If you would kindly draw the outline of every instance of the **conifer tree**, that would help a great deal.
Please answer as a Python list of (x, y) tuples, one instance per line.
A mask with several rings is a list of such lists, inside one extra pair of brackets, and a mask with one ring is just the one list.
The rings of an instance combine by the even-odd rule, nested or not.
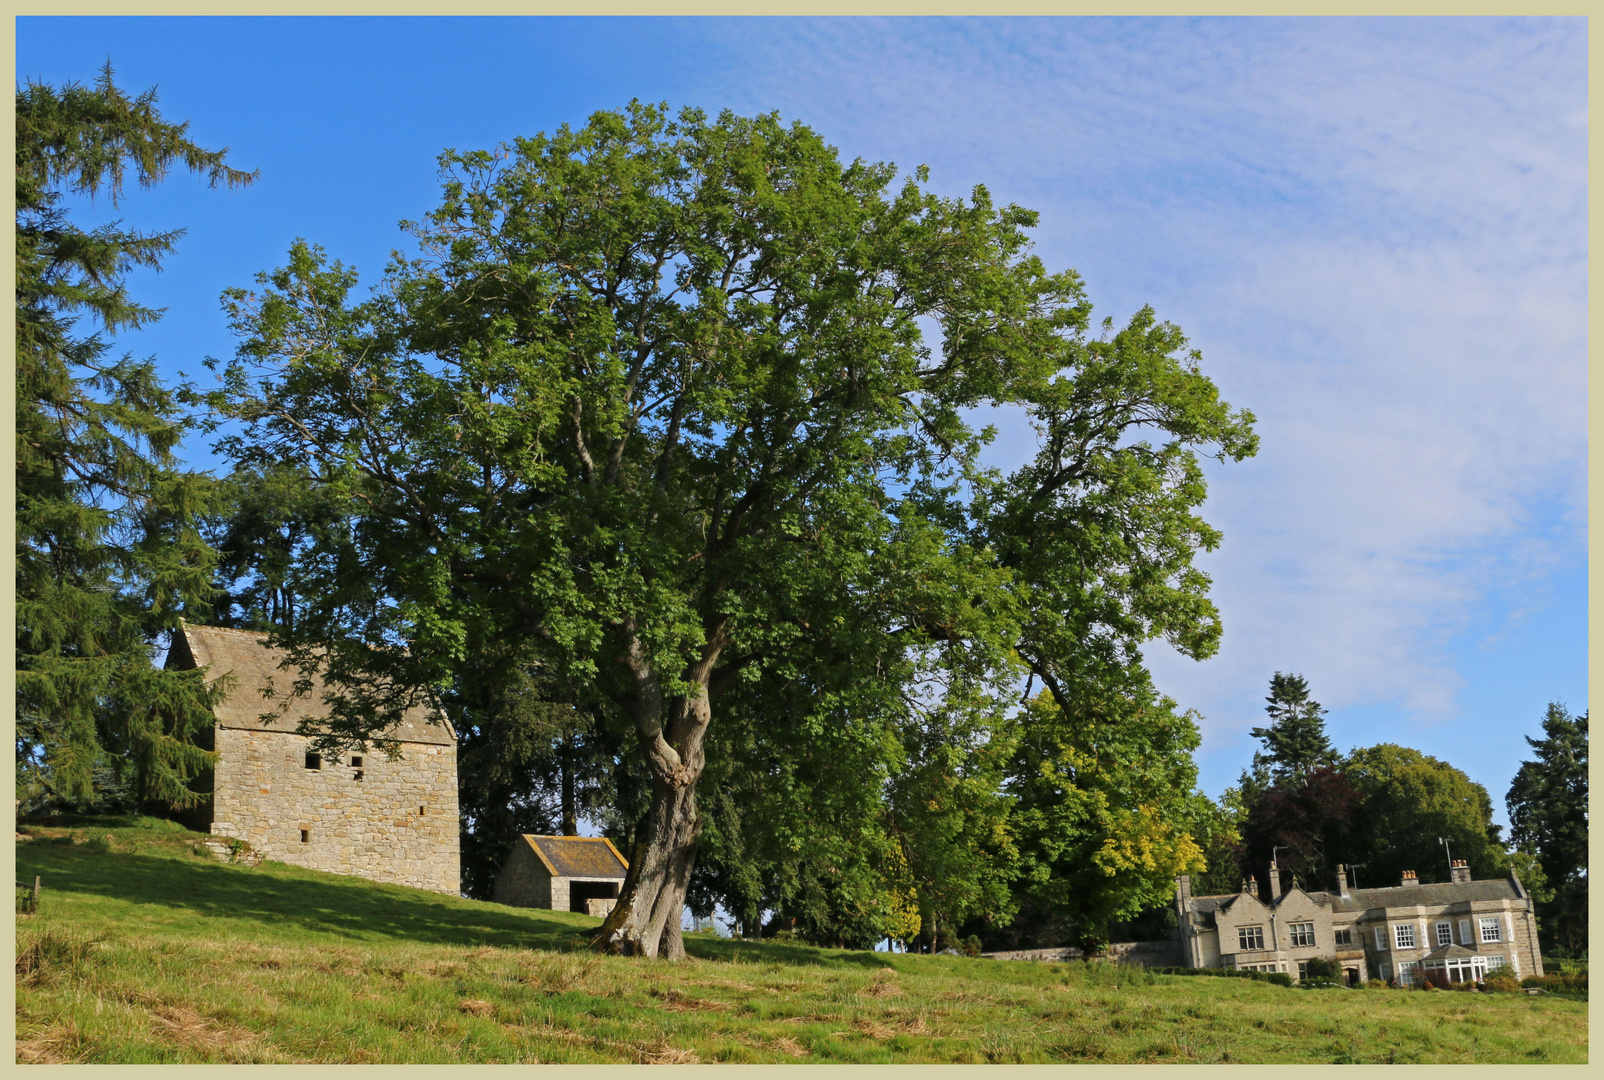
[(1271, 679), (1266, 711), (1272, 720), (1268, 728), (1252, 728), (1252, 735), (1264, 742), (1267, 752), (1254, 754), (1254, 773), (1267, 772), (1268, 778), (1277, 784), (1290, 783), (1299, 784), (1316, 768), (1335, 763), (1337, 755), (1324, 730), (1324, 708), (1310, 697), (1306, 680), (1298, 674), (1284, 674), (1278, 671)]
[(154, 89), (132, 99), (115, 85), (109, 62), (93, 86), (28, 84), (16, 93), (16, 666), (19, 796), (33, 803), (86, 803), (94, 798), (98, 777), (128, 778), (139, 801), (184, 806), (198, 798), (186, 784), (210, 760), (194, 737), (210, 725), (211, 696), (200, 674), (157, 671), (152, 666), (154, 640), (208, 592), (213, 555), (195, 526), (207, 492), (202, 478), (181, 471), (173, 452), (187, 426), (173, 391), (160, 383), (153, 361), (111, 356), (106, 336), (148, 325), (161, 313), (131, 299), (123, 278), (134, 267), (157, 267), (183, 231), (143, 233), (112, 223), (87, 231), (70, 222), (65, 197), (104, 197), (116, 208), (127, 178), (149, 188), (178, 163), (216, 184), (237, 188), (256, 177), (225, 165), (225, 151), (205, 151), (158, 114)]

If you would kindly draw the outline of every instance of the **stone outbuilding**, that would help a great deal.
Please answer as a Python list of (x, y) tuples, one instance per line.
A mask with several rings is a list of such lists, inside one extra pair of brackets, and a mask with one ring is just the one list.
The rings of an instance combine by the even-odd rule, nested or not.
[(628, 863), (605, 837), (547, 836), (526, 834), (519, 837), (497, 878), (492, 900), (505, 905), (582, 912), (601, 918), (608, 914), (615, 905), (628, 871)]
[(455, 733), (448, 721), (431, 723), (424, 708), (410, 709), (389, 735), (400, 743), (400, 757), (392, 759), (381, 751), (348, 751), (332, 757), (312, 752), (311, 739), (296, 732), (299, 722), (324, 713), (327, 688), (315, 677), (309, 694), (296, 696), (289, 691), (301, 674), (296, 668), (280, 669), (284, 654), (265, 645), (265, 634), (186, 624), (174, 636), (166, 666), (178, 669), (207, 668), (211, 679), (231, 673), (235, 679), (226, 699), (216, 706), (210, 748), (218, 753), (209, 799), (187, 822), (216, 836), (244, 840), (261, 856), (295, 865), (454, 894), (460, 893), (459, 824)]

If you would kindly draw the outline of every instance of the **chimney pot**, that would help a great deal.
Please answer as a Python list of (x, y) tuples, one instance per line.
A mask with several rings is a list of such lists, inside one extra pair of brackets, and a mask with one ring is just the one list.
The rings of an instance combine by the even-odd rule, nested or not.
[(1404, 870), (1401, 876), (1401, 886), (1407, 886), (1417, 884), (1417, 876), (1415, 871), (1411, 870)]

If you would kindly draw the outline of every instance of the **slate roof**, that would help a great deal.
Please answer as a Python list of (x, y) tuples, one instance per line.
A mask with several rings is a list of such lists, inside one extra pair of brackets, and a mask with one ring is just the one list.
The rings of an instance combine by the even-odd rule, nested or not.
[(553, 877), (623, 879), (627, 873), (628, 864), (608, 839), (600, 837), (549, 836), (524, 834), (521, 839), (529, 845)]
[(1506, 878), (1450, 882), (1368, 889), (1354, 889), (1346, 899), (1332, 893), (1330, 898), (1333, 912), (1352, 912), (1372, 909), (1422, 906), (1429, 907), (1476, 901), (1522, 900), (1517, 892), (1513, 880)]
[[(184, 624), (174, 637), (167, 666), (180, 669), (208, 667), (212, 679), (232, 671), (236, 680), (226, 699), (213, 709), (219, 727), (295, 733), (301, 720), (325, 714), (324, 696), (327, 688), (314, 674), (310, 694), (292, 697), (293, 687), (300, 677), (299, 668), (280, 669), (285, 653), (265, 646), (265, 634), (250, 631)], [(400, 724), (385, 734), (405, 743), (452, 745), (457, 739), (447, 720), (441, 725), (428, 723), (427, 710), (418, 705), (405, 713)], [(269, 696), (262, 691), (270, 686), (274, 692)]]

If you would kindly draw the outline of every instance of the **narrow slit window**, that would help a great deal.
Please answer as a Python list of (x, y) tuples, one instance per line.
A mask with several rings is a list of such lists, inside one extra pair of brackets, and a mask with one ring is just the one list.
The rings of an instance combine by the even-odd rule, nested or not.
[(310, 770), (321, 770), (321, 755), (313, 752), (308, 752), (305, 756), (304, 768)]
[(418, 812), (419, 816), (424, 816), (425, 812), (425, 806), (421, 805), (420, 804)]
[(300, 829), (300, 843), (309, 843), (310, 837), (310, 830), (306, 829)]

